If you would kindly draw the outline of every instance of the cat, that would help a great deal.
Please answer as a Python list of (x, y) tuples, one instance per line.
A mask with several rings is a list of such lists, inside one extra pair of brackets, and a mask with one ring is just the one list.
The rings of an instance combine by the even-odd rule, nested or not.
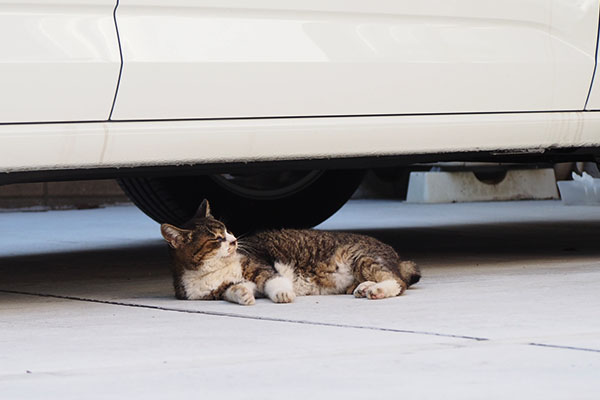
[(211, 216), (209, 202), (204, 199), (194, 218), (180, 228), (166, 223), (161, 225), (161, 233), (169, 245), (172, 259), (172, 271), (176, 298), (192, 300), (215, 300), (220, 299), (244, 305), (253, 305), (257, 296), (265, 296), (277, 303), (290, 303), (299, 295), (352, 294), (370, 299), (379, 299), (401, 295), (408, 286), (418, 282), (421, 276), (418, 266), (413, 261), (401, 261), (393, 248), (369, 236), (340, 232), (286, 229), (260, 232), (246, 238), (240, 243), (224, 224)]

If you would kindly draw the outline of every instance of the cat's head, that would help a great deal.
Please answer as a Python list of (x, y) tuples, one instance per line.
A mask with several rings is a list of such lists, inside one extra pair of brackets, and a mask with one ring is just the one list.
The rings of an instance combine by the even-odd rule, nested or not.
[(237, 241), (234, 235), (229, 232), (224, 224), (213, 217), (210, 212), (210, 207), (208, 201), (204, 200), (200, 206), (194, 218), (187, 223), (183, 229), (167, 223), (161, 225), (161, 234), (176, 254), (177, 259), (185, 261), (184, 266), (187, 268), (200, 268), (204, 263), (217, 260), (231, 257), (236, 253), (237, 247)]

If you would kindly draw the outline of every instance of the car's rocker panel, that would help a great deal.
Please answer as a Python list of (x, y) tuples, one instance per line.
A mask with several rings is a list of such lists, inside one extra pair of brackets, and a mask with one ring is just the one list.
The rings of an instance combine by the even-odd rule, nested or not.
[[(454, 152), (515, 150), (540, 151), (550, 148), (566, 148), (579, 147), (600, 148), (600, 112), (554, 112), (550, 113), (506, 113), (357, 117), (251, 119), (89, 123), (0, 125), (0, 170), (4, 172), (63, 169), (129, 167), (262, 161), (418, 154), (430, 153), (435, 154)], [(32, 142), (36, 145), (37, 151), (31, 151)]]

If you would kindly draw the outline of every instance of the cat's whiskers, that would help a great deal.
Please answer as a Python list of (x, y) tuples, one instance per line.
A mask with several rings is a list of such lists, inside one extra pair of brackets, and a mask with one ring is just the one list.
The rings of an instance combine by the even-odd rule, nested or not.
[(249, 233), (244, 233), (236, 237), (237, 241), (239, 242), (243, 239), (249, 235)]
[(247, 235), (242, 235), (236, 238), (238, 245), (242, 245), (246, 243), (244, 240), (244, 237)]
[(245, 253), (249, 253), (251, 248), (250, 247), (249, 245), (238, 238), (237, 241), (237, 250)]
[(251, 250), (249, 248), (242, 245), (238, 244), (237, 250), (240, 251), (247, 253)]

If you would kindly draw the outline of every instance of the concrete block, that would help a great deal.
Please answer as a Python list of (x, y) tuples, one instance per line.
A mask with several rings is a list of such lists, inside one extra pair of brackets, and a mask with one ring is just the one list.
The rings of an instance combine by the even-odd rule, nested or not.
[(487, 201), (545, 199), (555, 199), (559, 198), (553, 169), (530, 169), (526, 170), (509, 170), (501, 181), (496, 183), (485, 183), (477, 179), (473, 172), (411, 172), (407, 197), (407, 202), (416, 203), (437, 203)]
[(566, 205), (592, 205), (596, 206), (600, 205), (600, 179), (595, 179), (588, 175), (584, 171), (584, 176), (587, 175), (587, 178), (579, 178), (578, 180), (566, 181), (559, 181), (558, 184), (562, 202)]

